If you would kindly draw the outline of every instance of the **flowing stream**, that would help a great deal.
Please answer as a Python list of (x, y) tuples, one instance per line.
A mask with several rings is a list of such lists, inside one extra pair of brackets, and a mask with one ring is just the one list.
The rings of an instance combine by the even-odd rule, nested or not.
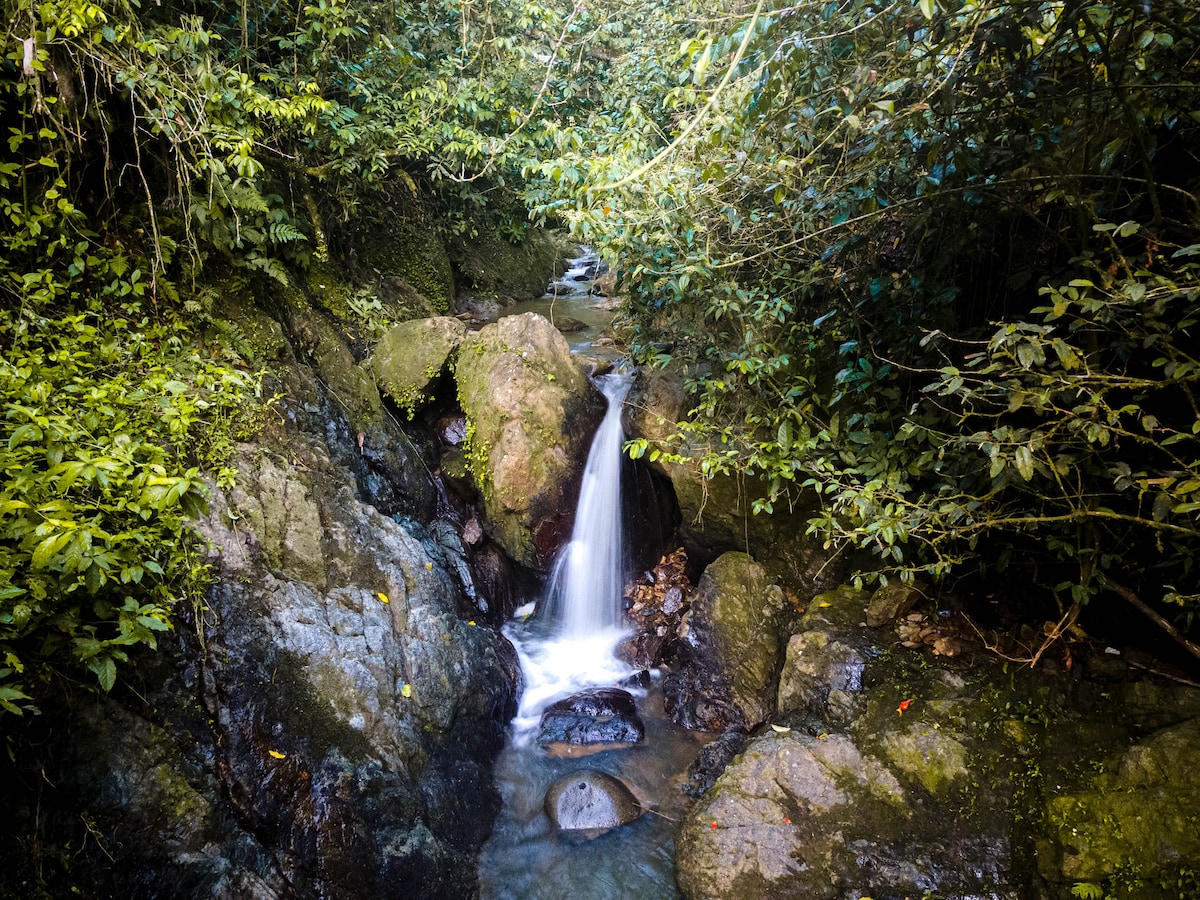
[[(496, 769), (496, 782), (504, 803), (492, 836), (480, 855), (480, 887), (483, 898), (603, 900), (674, 898), (674, 827), (688, 801), (680, 789), (688, 766), (703, 743), (701, 738), (673, 725), (664, 714), (658, 681), (652, 677), (647, 688), (627, 686), (634, 671), (614, 654), (621, 639), (627, 555), (621, 532), (622, 405), (632, 379), (628, 374), (610, 374), (596, 379), (608, 402), (607, 412), (594, 438), (584, 474), (572, 536), (556, 564), (545, 599), (535, 615), (509, 622), (504, 631), (518, 651), (525, 688)], [(549, 704), (586, 688), (623, 685), (635, 696), (647, 736), (640, 745), (591, 753), (584, 747), (555, 756), (536, 741), (541, 714)], [(624, 780), (648, 812), (635, 822), (590, 839), (555, 829), (542, 809), (546, 790), (557, 778), (584, 767), (601, 770)], [(584, 305), (592, 299), (571, 272), (584, 272), (587, 257), (575, 260), (566, 278), (573, 287), (566, 299)]]

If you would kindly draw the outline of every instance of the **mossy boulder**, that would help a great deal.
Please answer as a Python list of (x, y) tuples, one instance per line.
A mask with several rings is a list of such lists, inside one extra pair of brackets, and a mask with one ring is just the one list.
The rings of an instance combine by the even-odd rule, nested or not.
[(716, 559), (704, 572), (691, 599), (691, 608), (679, 626), (681, 665), (668, 678), (664, 686), (668, 712), (683, 726), (708, 731), (723, 731), (729, 727), (750, 727), (767, 719), (774, 706), (776, 680), (782, 651), (781, 638), (789, 613), (782, 589), (772, 580), (764, 568), (743, 552), (729, 552)]
[(600, 396), (572, 360), (566, 340), (543, 316), (530, 313), (504, 318), (468, 336), (460, 347), (456, 373), (460, 403), (468, 418), (468, 460), (485, 504), (490, 532), (515, 560), (545, 572), (568, 533), (574, 491), (594, 425), (601, 413)]
[(383, 336), (375, 349), (371, 362), (371, 367), (384, 391), (403, 409), (412, 411), (427, 401), (430, 386), (451, 367), (458, 348), (467, 333), (467, 327), (457, 319), (449, 317), (434, 317), (405, 322), (391, 328)]
[(483, 228), (474, 237), (460, 236), (451, 241), (449, 249), (459, 288), (478, 298), (490, 298), (503, 305), (542, 296), (551, 280), (563, 270), (564, 257), (575, 248), (563, 235), (536, 228), (527, 229), (519, 241), (511, 241), (501, 237), (492, 229)]
[(1195, 765), (1200, 756), (1200, 718), (1153, 733), (1115, 757), (1109, 766), (1080, 789), (1049, 798), (1045, 810), (1050, 836), (1039, 845), (1038, 864), (1046, 879), (1057, 882), (1099, 882), (1119, 872), (1128, 880), (1150, 879), (1168, 867), (1200, 868), (1200, 770)]

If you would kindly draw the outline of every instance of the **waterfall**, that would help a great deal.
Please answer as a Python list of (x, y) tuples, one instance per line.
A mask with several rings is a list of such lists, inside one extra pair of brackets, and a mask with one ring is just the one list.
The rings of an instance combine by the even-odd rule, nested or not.
[(621, 477), (623, 431), (621, 422), (623, 402), (633, 380), (628, 374), (609, 374), (598, 378), (597, 382), (608, 403), (607, 411), (593, 439), (585, 469), (571, 538), (555, 565), (548, 595), (549, 612), (560, 625), (562, 638), (569, 639), (583, 638), (622, 627), (625, 556), (622, 536)]

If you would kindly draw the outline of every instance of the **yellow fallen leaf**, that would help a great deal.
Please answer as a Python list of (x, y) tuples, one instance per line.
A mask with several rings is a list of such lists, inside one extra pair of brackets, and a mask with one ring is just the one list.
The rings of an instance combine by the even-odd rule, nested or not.
[(774, 724), (771, 725), (772, 730), (778, 733), (788, 733), (792, 730), (790, 727), (782, 726)]
[(467, 623), (471, 626), (475, 626), (476, 624), (477, 623), (473, 620), (471, 620)]
[(268, 752), (270, 756), (276, 759), (282, 759), (286, 758), (286, 754), (275, 750), (269, 750)]
[(388, 595), (383, 592), (377, 592), (377, 596), (381, 602), (386, 604), (390, 603)]
[(818, 603), (819, 608), (827, 608), (831, 606), (832, 604), (828, 602), (823, 602), (819, 604)]
[(406, 683), (401, 689), (401, 693), (403, 697), (408, 698), (412, 696), (412, 686)]
[(424, 567), (428, 570), (432, 570), (433, 566), (433, 562), (427, 562)]

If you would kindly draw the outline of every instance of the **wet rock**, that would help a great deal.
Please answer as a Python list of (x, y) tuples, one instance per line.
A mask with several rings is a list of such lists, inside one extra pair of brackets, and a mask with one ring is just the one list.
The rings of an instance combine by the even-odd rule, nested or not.
[(594, 423), (602, 412), (599, 393), (588, 384), (570, 356), (565, 338), (544, 317), (528, 313), (504, 318), (468, 336), (461, 346), (456, 373), (461, 402), (472, 428), (472, 469), (485, 504), (490, 533), (516, 561), (545, 572), (568, 533), (571, 487), (581, 471)]
[(823, 727), (844, 727), (854, 718), (857, 708), (855, 696), (862, 689), (862, 674), (868, 660), (864, 649), (852, 641), (815, 630), (798, 633), (789, 639), (779, 685), (777, 703), (779, 714), (786, 718), (794, 716), (815, 719)]
[(895, 580), (877, 589), (871, 597), (866, 610), (866, 622), (869, 627), (880, 627), (908, 613), (922, 597), (924, 592), (920, 586), (913, 584), (908, 584)]
[(543, 746), (554, 744), (636, 744), (644, 739), (645, 731), (643, 723), (637, 712), (634, 698), (626, 691), (614, 688), (598, 688), (581, 692), (559, 701), (546, 708), (541, 717), (538, 741)]
[(465, 415), (458, 413), (450, 413), (439, 418), (436, 424), (435, 429), (442, 443), (450, 447), (460, 447), (467, 438), (467, 421)]
[(703, 747), (688, 769), (688, 780), (682, 790), (689, 796), (697, 798), (703, 795), (715, 782), (733, 760), (743, 749), (747, 742), (747, 735), (740, 731), (727, 731)]
[(643, 811), (634, 794), (622, 781), (602, 771), (586, 769), (565, 776), (552, 783), (545, 796), (544, 809), (551, 822), (559, 829), (573, 831), (605, 831), (634, 821), (640, 817)]
[(380, 340), (372, 357), (371, 366), (384, 390), (402, 409), (412, 410), (425, 403), (430, 385), (446, 371), (467, 332), (466, 326), (456, 318), (442, 316), (405, 322), (390, 328)]
[(680, 664), (663, 683), (666, 709), (676, 722), (691, 729), (720, 732), (732, 727), (747, 728), (765, 720), (774, 708), (777, 671), (783, 654), (779, 636), (789, 615), (782, 590), (770, 580), (765, 570), (745, 553), (731, 552), (721, 556), (707, 568), (691, 598), (691, 609), (678, 626)]

